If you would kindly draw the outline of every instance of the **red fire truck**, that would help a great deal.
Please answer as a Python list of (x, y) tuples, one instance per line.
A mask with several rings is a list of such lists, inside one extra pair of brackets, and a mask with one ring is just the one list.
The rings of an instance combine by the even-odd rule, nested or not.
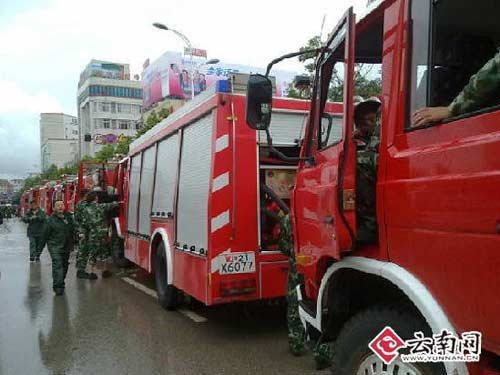
[[(310, 114), (299, 162), (295, 187), (291, 198), (296, 258), (299, 270), (304, 275), (304, 285), (298, 288), (300, 303), (299, 312), (309, 337), (334, 344), (333, 367), (335, 374), (491, 374), (500, 372), (500, 276), (500, 158), (500, 114), (498, 102), (472, 113), (417, 127), (412, 127), (411, 114), (424, 106), (447, 106), (466, 84), (471, 75), (491, 58), (500, 44), (498, 23), (485, 17), (493, 4), (488, 1), (385, 0), (372, 2), (369, 12), (357, 22), (352, 9), (348, 10), (332, 33), (317, 59)], [(382, 73), (382, 99), (376, 191), (376, 206), (379, 240), (371, 245), (357, 245), (356, 186), (357, 149), (352, 137), (355, 64), (374, 64)], [(265, 76), (250, 77), (247, 111), (250, 126), (261, 131), (267, 128), (271, 106), (280, 106), (271, 96), (270, 83)], [(391, 327), (403, 340), (414, 339), (417, 330), (425, 344), (417, 353), (430, 355), (443, 353), (480, 354), (480, 361), (467, 363), (465, 359), (445, 363), (404, 362), (398, 351), (404, 344), (384, 327)], [(334, 83), (332, 71), (343, 72), (343, 119), (339, 139), (325, 139), (325, 105)], [(441, 350), (437, 345), (444, 332), (455, 339), (455, 347)], [(475, 334), (474, 347), (462, 335)], [(482, 353), (478, 343), (478, 333), (482, 335)], [(416, 350), (406, 340), (406, 350)]]
[(62, 200), (64, 203), (65, 210), (69, 212), (74, 212), (74, 207), (76, 196), (75, 197), (76, 191), (75, 187), (77, 182), (76, 176), (62, 176), (62, 181), (58, 183), (58, 184), (54, 186), (53, 201), (52, 206), (56, 200)]
[[(126, 222), (119, 232), (125, 234), (125, 257), (155, 275), (159, 301), (165, 308), (173, 308), (176, 304), (177, 291), (181, 290), (207, 305), (284, 296), (288, 268), (287, 258), (278, 251), (277, 240), (280, 211), (286, 207), (295, 176), (296, 164), (281, 161), (269, 148), (264, 134), (257, 134), (246, 126), (244, 120), (245, 99), (241, 89), (245, 87), (248, 76), (234, 75), (230, 81), (221, 81), (217, 87), (198, 96), (131, 144), (129, 168), (126, 184)], [(308, 109), (308, 102), (289, 99), (276, 99), (271, 132), (275, 138), (275, 146), (288, 156), (297, 156)]]
[(101, 196), (99, 201), (110, 201), (117, 200), (118, 171), (119, 164), (116, 162), (82, 162), (79, 166), (76, 194), (74, 201), (76, 204), (80, 199), (80, 191), (83, 189), (97, 191)]
[(21, 216), (25, 215), (25, 213), (29, 210), (30, 206), (30, 191), (25, 191), (22, 195), (20, 201), (20, 212)]
[(47, 216), (50, 216), (52, 213), (52, 208), (54, 188), (56, 184), (56, 182), (50, 181), (42, 185), (39, 190), (39, 204), (40, 208), (44, 211)]

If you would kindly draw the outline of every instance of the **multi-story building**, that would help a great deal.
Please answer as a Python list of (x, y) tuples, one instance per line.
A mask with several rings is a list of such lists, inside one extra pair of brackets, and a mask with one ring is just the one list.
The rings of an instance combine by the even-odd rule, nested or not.
[(13, 192), (15, 193), (21, 191), (24, 185), (24, 179), (12, 179), (9, 181), (12, 187)]
[(80, 136), (79, 142), (80, 146), (80, 157), (87, 155), (94, 156), (105, 144), (115, 144), (122, 137), (135, 135), (141, 118), (142, 102), (142, 86), (140, 81), (130, 80), (129, 65), (102, 61), (92, 60), (81, 74), (79, 83), (77, 100)]
[(76, 117), (62, 113), (41, 113), (40, 118), (40, 134), (41, 156), (42, 171), (46, 171), (51, 165), (55, 165), (60, 168), (73, 164), (78, 160), (78, 143), (79, 137), (78, 122)]
[(40, 144), (43, 145), (48, 138), (57, 139), (78, 139), (78, 122), (76, 117), (62, 113), (41, 113), (40, 118)]
[(4, 195), (5, 194), (11, 194), (12, 192), (12, 186), (9, 182), (9, 181), (4, 179), (0, 179), (0, 194)]

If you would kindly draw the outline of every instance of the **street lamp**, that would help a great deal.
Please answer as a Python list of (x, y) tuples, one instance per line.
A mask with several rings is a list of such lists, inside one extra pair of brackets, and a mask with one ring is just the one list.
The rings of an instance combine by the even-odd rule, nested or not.
[[(161, 23), (155, 22), (153, 26), (161, 30), (170, 31), (177, 35), (177, 36), (181, 38), (188, 48), (190, 53), (190, 64), (191, 86), (191, 99), (194, 99), (195, 94), (194, 91), (194, 77), (193, 54), (193, 50), (192, 45), (189, 39), (183, 34), (175, 29), (169, 28), (165, 25)], [(216, 64), (221, 60), (218, 59), (211, 59), (199, 65), (198, 67), (203, 65)]]

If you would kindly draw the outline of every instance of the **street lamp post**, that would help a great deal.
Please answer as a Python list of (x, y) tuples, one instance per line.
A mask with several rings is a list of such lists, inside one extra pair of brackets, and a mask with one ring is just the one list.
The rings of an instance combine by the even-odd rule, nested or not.
[[(189, 39), (183, 34), (175, 29), (169, 28), (165, 25), (161, 23), (156, 22), (152, 25), (159, 29), (172, 32), (182, 39), (188, 48), (190, 53), (190, 64), (191, 86), (191, 99), (194, 99), (195, 94), (194, 91), (194, 75), (193, 52), (193, 48), (191, 43)], [(204, 65), (212, 64), (216, 64), (220, 61), (217, 59), (211, 59), (206, 62), (199, 65), (198, 67)]]

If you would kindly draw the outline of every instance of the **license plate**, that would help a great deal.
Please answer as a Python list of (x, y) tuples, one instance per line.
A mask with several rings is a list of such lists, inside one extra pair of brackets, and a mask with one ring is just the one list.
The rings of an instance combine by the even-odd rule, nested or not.
[(232, 274), (251, 273), (255, 272), (255, 252), (242, 252), (240, 253), (229, 253), (220, 255), (220, 274), (223, 275)]

